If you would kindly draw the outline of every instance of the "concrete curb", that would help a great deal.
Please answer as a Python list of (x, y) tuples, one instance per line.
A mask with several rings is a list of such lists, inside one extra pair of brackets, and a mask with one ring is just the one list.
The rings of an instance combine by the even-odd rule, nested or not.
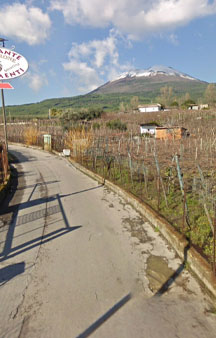
[[(160, 215), (147, 204), (141, 201), (132, 194), (127, 192), (121, 188), (109, 181), (104, 179), (99, 175), (94, 173), (71, 159), (68, 159), (71, 164), (77, 169), (83, 173), (109, 188), (123, 198), (145, 217), (151, 223), (153, 227), (157, 227), (163, 236), (173, 248), (179, 256), (183, 261), (183, 262), (188, 264), (191, 270), (197, 277), (200, 281), (213, 296), (216, 297), (216, 278), (213, 274), (210, 264), (197, 252), (195, 248), (189, 246), (189, 242), (179, 233), (175, 229), (167, 220)], [(26, 147), (43, 150), (41, 147), (36, 147), (26, 146)], [(56, 155), (60, 155), (57, 151), (51, 151)], [(13, 143), (17, 145), (19, 143)], [(19, 144), (22, 146), (24, 144)]]

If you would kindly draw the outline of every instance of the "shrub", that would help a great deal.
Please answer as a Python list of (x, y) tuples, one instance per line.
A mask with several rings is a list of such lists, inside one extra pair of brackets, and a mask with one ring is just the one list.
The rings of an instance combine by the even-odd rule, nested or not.
[(24, 139), (26, 144), (29, 145), (36, 145), (37, 143), (38, 138), (39, 134), (38, 130), (36, 129), (38, 128), (32, 127), (27, 127), (29, 128), (25, 129), (24, 134)]
[(177, 101), (173, 101), (170, 106), (173, 107), (179, 107), (179, 105)]
[(75, 122), (81, 121), (86, 120), (84, 121), (89, 121), (93, 119), (101, 117), (103, 110), (99, 108), (90, 108), (88, 109), (84, 108), (79, 110), (73, 111), (75, 110), (70, 109), (63, 111), (60, 117), (60, 120), (62, 125), (65, 130), (69, 130), (74, 123)]
[(119, 120), (110, 120), (112, 121), (108, 121), (106, 124), (107, 128), (114, 130), (118, 130), (125, 131), (127, 130), (127, 125)]
[(100, 123), (96, 122), (94, 122), (92, 126), (93, 130), (101, 129), (100, 128)]
[(71, 155), (74, 157), (77, 157), (79, 153), (81, 153), (85, 151), (91, 146), (92, 142), (92, 135), (89, 131), (84, 128), (79, 128), (75, 129), (75, 128), (68, 131), (65, 141), (65, 146), (73, 151)]

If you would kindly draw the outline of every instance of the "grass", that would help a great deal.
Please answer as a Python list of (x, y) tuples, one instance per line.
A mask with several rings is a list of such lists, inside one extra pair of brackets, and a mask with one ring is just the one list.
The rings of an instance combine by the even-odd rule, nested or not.
[[(183, 221), (183, 200), (179, 185), (175, 182), (166, 194), (167, 198), (167, 206), (161, 190), (159, 202), (158, 200), (158, 192), (156, 188), (156, 181), (153, 179), (148, 181), (148, 194), (146, 194), (144, 184), (144, 177), (133, 173), (132, 178), (128, 167), (120, 169), (117, 163), (111, 162), (111, 166), (108, 170), (108, 164), (104, 162), (102, 157), (97, 158), (96, 165), (93, 165), (91, 158), (86, 158), (82, 165), (113, 182), (148, 204), (157, 211), (175, 227), (178, 231), (183, 233), (199, 250), (203, 255), (206, 258), (211, 262), (213, 250), (213, 246), (211, 229), (208, 223), (208, 220), (202, 205), (199, 200), (199, 196), (189, 192), (187, 196), (188, 213), (189, 217), (190, 225), (189, 227), (185, 221), (184, 231), (182, 227)], [(155, 227), (155, 231), (159, 231), (159, 229)]]

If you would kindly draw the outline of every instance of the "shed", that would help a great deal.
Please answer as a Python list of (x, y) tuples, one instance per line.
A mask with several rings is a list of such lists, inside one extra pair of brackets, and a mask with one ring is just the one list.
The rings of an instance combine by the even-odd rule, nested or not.
[(139, 105), (138, 108), (139, 112), (145, 113), (146, 112), (156, 112), (161, 111), (161, 104), (147, 104), (145, 105)]
[(181, 127), (177, 126), (172, 126), (174, 127), (157, 127), (155, 130), (155, 138), (158, 139), (166, 139), (171, 140), (175, 139), (177, 140), (182, 138), (185, 137), (189, 136), (189, 133), (186, 128)]

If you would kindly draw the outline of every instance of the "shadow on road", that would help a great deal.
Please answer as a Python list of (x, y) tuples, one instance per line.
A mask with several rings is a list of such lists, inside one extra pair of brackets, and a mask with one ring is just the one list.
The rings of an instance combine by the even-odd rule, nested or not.
[[(0, 262), (4, 261), (36, 247), (58, 238), (80, 228), (81, 225), (71, 227), (66, 216), (59, 194), (48, 197), (47, 196), (31, 200), (33, 194), (38, 185), (42, 187), (46, 187), (46, 185), (55, 183), (58, 181), (54, 181), (39, 183), (31, 186), (33, 189), (27, 201), (22, 203), (18, 203), (22, 199), (22, 195), (17, 198), (15, 192), (20, 189), (23, 192), (25, 188), (23, 182), (21, 167), (18, 164), (18, 169), (13, 169), (13, 177), (10, 192), (1, 206), (0, 215), (6, 220), (6, 224), (1, 231), (2, 233), (7, 231), (5, 240), (0, 243), (0, 245), (3, 245), (3, 249), (0, 255)], [(50, 215), (60, 214), (64, 222), (65, 226), (53, 231), (47, 233), (47, 219)], [(14, 240), (19, 237), (20, 238), (41, 228), (41, 236), (33, 238), (13, 247), (12, 245)], [(19, 226), (29, 223), (30, 226), (21, 233), (15, 236), (15, 229)], [(32, 222), (36, 221), (41, 219), (41, 226), (32, 227)], [(56, 201), (57, 205), (48, 206), (48, 203)], [(26, 211), (26, 213), (19, 216), (19, 211)], [(21, 184), (21, 189), (18, 185), (18, 179)], [(31, 207), (34, 207), (33, 211), (29, 212)], [(39, 205), (39, 208), (34, 209)], [(9, 229), (6, 229), (7, 225)], [(44, 232), (46, 227), (46, 233)]]
[(162, 296), (165, 292), (167, 292), (169, 288), (175, 281), (178, 278), (185, 268), (185, 267), (187, 260), (187, 255), (188, 251), (190, 248), (190, 243), (188, 243), (188, 244), (184, 249), (184, 259), (182, 263), (179, 267), (172, 275), (161, 287), (154, 295), (153, 297), (158, 297)]
[(36, 160), (37, 158), (33, 156), (28, 156), (28, 157), (24, 155), (19, 151), (14, 151), (16, 150), (11, 151), (10, 149), (10, 151), (15, 158), (13, 161), (13, 163), (31, 162)]
[(130, 300), (132, 296), (130, 292), (128, 295), (127, 295), (123, 298), (110, 309), (102, 316), (97, 320), (82, 333), (75, 338), (86, 338), (88, 337), (102, 325), (112, 316), (121, 308)]
[[(4, 261), (48, 242), (80, 228), (81, 228), (81, 225), (71, 227), (69, 223), (59, 196), (58, 194), (54, 196), (41, 198), (8, 207), (6, 211), (13, 214), (7, 231), (6, 240), (2, 243), (4, 243), (4, 248), (0, 255), (0, 262)], [(12, 243), (15, 238), (23, 236), (32, 231), (32, 229), (17, 236), (14, 236), (15, 228), (18, 226), (29, 223), (30, 224), (34, 221), (41, 219), (43, 220), (41, 228), (45, 228), (45, 225), (47, 217), (59, 213), (60, 213), (66, 227), (61, 227), (61, 228), (51, 232), (44, 234), (42, 229), (42, 235), (32, 239), (14, 247), (12, 247)], [(18, 211), (21, 210), (27, 209), (33, 206), (39, 206), (44, 205), (44, 208), (25, 214), (21, 216), (18, 216)], [(57, 201), (59, 204), (47, 208), (47, 203), (52, 201)], [(36, 228), (39, 229), (40, 227)]]
[(102, 184), (100, 185), (99, 185), (95, 187), (90, 188), (75, 192), (73, 192), (69, 194), (59, 195), (60, 198), (67, 197), (78, 194), (86, 192), (93, 190), (94, 190), (104, 187), (104, 185)]
[[(24, 243), (13, 248), (10, 247), (12, 246), (8, 246), (8, 242), (6, 241), (4, 250), (0, 256), (0, 262), (1, 262), (16, 256), (32, 249), (38, 246), (40, 246), (50, 241), (60, 237), (66, 234), (78, 229), (82, 227), (83, 226), (73, 226), (75, 227), (65, 228), (61, 228), (45, 235), (40, 236)], [(10, 240), (9, 243), (10, 245)]]
[(0, 269), (0, 287), (6, 283), (13, 278), (20, 274), (22, 274), (25, 270), (25, 262), (21, 262), (19, 263), (10, 265)]

